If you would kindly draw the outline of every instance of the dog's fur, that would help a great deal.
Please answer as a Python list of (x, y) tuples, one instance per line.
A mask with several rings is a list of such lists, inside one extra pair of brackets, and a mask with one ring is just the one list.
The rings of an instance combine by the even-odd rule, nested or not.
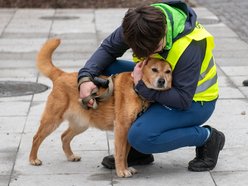
[[(53, 83), (53, 88), (48, 98), (40, 123), (39, 129), (34, 137), (29, 159), (32, 165), (40, 165), (43, 163), (38, 159), (37, 155), (39, 147), (44, 139), (50, 134), (65, 120), (69, 120), (69, 127), (61, 136), (64, 151), (69, 161), (79, 161), (80, 157), (74, 155), (71, 149), (70, 143), (73, 137), (83, 132), (89, 127), (95, 127), (104, 130), (114, 130), (115, 136), (115, 154), (116, 172), (119, 177), (129, 177), (137, 171), (132, 168), (128, 168), (127, 161), (127, 157), (130, 147), (127, 140), (127, 136), (128, 130), (133, 122), (144, 106), (148, 106), (149, 102), (144, 102), (136, 93), (133, 88), (133, 79), (130, 72), (120, 73), (114, 79), (114, 94), (107, 100), (99, 103), (96, 110), (91, 109), (87, 110), (83, 109), (78, 100), (79, 98), (79, 94), (77, 84), (77, 73), (68, 73), (61, 70), (52, 64), (52, 55), (54, 51), (60, 43), (60, 39), (49, 39), (44, 45), (38, 54), (37, 61), (37, 66), (40, 72), (51, 79)], [(163, 61), (154, 59), (149, 59), (143, 70), (143, 80), (147, 87), (160, 90), (165, 90), (171, 88), (171, 69), (169, 64)], [(99, 92), (100, 93), (105, 90), (102, 87)], [(161, 87), (161, 81), (165, 80)]]

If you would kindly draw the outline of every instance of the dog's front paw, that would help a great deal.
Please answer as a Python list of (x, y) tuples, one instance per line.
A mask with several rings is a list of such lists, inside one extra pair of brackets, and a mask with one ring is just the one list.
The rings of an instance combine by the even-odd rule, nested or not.
[(33, 159), (35, 160), (30, 160), (30, 164), (35, 166), (39, 166), (42, 165), (42, 161), (38, 159)]
[(77, 162), (81, 160), (81, 157), (79, 156), (72, 155), (68, 157), (68, 161)]
[(137, 171), (137, 170), (132, 167), (128, 167), (127, 169), (121, 170), (116, 170), (118, 178), (119, 177), (126, 177), (124, 178), (130, 177), (138, 172)]

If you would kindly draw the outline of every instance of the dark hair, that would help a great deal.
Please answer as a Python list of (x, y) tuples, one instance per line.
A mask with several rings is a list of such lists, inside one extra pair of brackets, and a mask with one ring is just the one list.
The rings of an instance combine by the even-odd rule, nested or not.
[(166, 27), (166, 20), (165, 16), (162, 11), (157, 8), (150, 6), (144, 6), (134, 9), (129, 9), (125, 15), (122, 24), (125, 42), (127, 43), (137, 57), (147, 57), (153, 53), (157, 48), (160, 41), (165, 35)]

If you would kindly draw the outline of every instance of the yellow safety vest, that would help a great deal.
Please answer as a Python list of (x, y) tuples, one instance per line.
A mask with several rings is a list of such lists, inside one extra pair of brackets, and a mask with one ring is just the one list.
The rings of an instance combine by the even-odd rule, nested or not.
[[(171, 67), (173, 71), (175, 67), (181, 56), (184, 52), (191, 42), (193, 40), (199, 41), (203, 39), (206, 39), (207, 43), (205, 56), (201, 67), (198, 84), (193, 99), (195, 101), (210, 101), (215, 100), (218, 96), (218, 90), (219, 92), (217, 77), (217, 70), (214, 59), (212, 53), (212, 51), (214, 47), (214, 39), (212, 35), (201, 25), (197, 23), (195, 28), (192, 32), (177, 40), (173, 43), (172, 47), (169, 51), (166, 59), (165, 59), (160, 55), (157, 53), (152, 55), (151, 57), (162, 59), (168, 62), (171, 66)], [(135, 57), (133, 58), (134, 62), (140, 62), (138, 61), (142, 60)]]

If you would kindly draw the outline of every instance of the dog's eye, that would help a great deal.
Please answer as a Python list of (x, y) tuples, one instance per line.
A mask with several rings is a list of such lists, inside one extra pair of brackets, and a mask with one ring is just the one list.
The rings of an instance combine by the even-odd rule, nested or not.
[(166, 74), (170, 74), (171, 72), (171, 70), (166, 70), (165, 72)]
[(154, 72), (158, 72), (158, 69), (154, 68), (152, 68), (153, 73)]

